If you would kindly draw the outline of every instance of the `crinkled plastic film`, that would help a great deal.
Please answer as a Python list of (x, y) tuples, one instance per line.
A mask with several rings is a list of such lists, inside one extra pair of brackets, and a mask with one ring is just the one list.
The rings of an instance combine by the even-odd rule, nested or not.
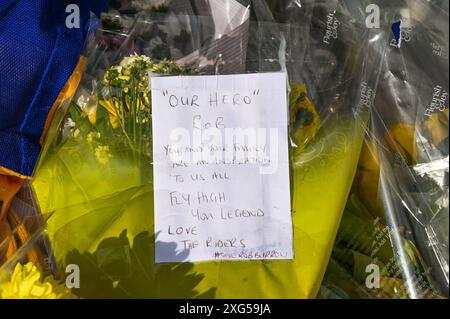
[[(437, 298), (448, 297), (448, 38), (448, 11), (426, 1), (406, 2), (391, 2), (391, 24), (401, 21), (401, 41), (399, 46), (393, 37), (384, 59), (380, 84), (378, 90), (351, 197), (348, 201), (322, 292), (325, 296), (377, 298)], [(381, 277), (376, 286), (371, 275), (376, 266)], [(339, 277), (350, 272), (351, 281), (339, 282)]]
[[(428, 280), (432, 291), (448, 297), (448, 143), (448, 39), (446, 35), (445, 17), (448, 25), (448, 13), (421, 2), (410, 7), (410, 38), (405, 38), (398, 52), (392, 53), (392, 61), (398, 53), (405, 62), (403, 66), (407, 77), (401, 80), (408, 82), (411, 89), (404, 91), (401, 86), (394, 88), (390, 86), (386, 89), (397, 96), (396, 108), (400, 114), (392, 120), (397, 123), (393, 124), (384, 119), (390, 117), (380, 115), (374, 124), (379, 136), (383, 133), (391, 147), (381, 152), (382, 169), (380, 190), (388, 221), (392, 223), (391, 227), (403, 228), (407, 231), (393, 238), (394, 249), (401, 255), (406, 250), (398, 238), (405, 237), (413, 243), (422, 262), (424, 275), (408, 268), (407, 261), (403, 261), (403, 273), (410, 298), (421, 298), (430, 293), (420, 285), (421, 281)], [(412, 140), (406, 141), (399, 139), (395, 130), (395, 125), (405, 125), (405, 134), (411, 133)], [(430, 67), (421, 68), (425, 63)], [(420, 281), (420, 275), (426, 277)], [(429, 19), (430, 15), (436, 18)]]

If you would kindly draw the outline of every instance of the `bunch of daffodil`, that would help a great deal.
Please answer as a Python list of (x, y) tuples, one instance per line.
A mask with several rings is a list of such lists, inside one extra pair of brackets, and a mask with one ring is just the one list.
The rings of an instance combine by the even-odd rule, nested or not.
[(76, 298), (66, 286), (57, 282), (51, 277), (42, 278), (42, 275), (38, 268), (31, 262), (24, 265), (18, 263), (8, 281), (4, 283), (0, 283), (0, 299), (69, 299)]

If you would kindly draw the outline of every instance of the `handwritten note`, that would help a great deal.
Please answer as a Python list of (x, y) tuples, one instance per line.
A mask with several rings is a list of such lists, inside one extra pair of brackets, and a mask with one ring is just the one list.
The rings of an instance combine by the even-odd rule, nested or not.
[(282, 73), (176, 77), (159, 77), (151, 79), (152, 105), (156, 258), (156, 263), (223, 260), (293, 259), (293, 252), (289, 178), (286, 75)]

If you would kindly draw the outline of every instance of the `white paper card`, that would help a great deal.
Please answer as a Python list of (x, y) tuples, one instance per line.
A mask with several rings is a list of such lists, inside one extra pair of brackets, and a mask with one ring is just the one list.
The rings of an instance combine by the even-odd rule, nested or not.
[(156, 263), (228, 260), (293, 259), (293, 241), (289, 178), (286, 77), (283, 72), (262, 74), (175, 77), (159, 77), (151, 79), (152, 105), (156, 257)]

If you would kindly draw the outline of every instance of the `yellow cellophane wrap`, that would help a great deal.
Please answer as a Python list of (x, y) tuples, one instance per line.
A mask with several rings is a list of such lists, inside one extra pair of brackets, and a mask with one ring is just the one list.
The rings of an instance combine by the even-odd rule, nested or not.
[[(314, 298), (318, 291), (329, 259), (340, 220), (355, 173), (363, 138), (363, 124), (353, 118), (325, 122), (314, 140), (298, 154), (293, 150), (291, 174), (291, 189), (294, 235), (294, 259), (274, 261), (220, 261), (174, 264), (154, 264), (153, 188), (151, 184), (143, 184), (139, 169), (112, 157), (107, 169), (93, 169), (89, 151), (80, 154), (80, 145), (66, 145), (66, 151), (44, 154), (34, 177), (33, 188), (43, 215), (47, 221), (47, 231), (55, 258), (62, 270), (67, 263), (78, 263), (85, 265), (84, 258), (91, 260), (86, 267), (81, 269), (82, 297), (117, 297), (183, 298), (200, 297), (231, 298)], [(103, 269), (101, 259), (113, 250), (129, 245), (129, 252), (121, 255), (116, 252), (114, 258), (127, 260), (127, 270), (118, 270), (112, 275)], [(98, 275), (109, 282), (104, 286), (93, 283), (93, 288), (87, 288), (84, 279), (97, 280)]]

